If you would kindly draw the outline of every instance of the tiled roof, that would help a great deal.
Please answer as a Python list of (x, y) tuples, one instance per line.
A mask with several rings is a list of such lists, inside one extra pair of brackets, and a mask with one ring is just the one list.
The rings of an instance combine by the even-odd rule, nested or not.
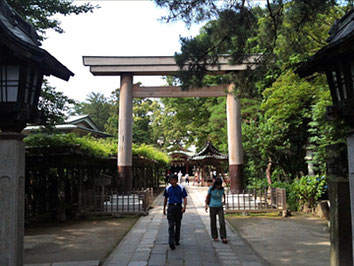
[(202, 149), (196, 154), (189, 159), (193, 161), (210, 159), (221, 160), (226, 160), (228, 159), (227, 155), (226, 155), (222, 153), (217, 149), (215, 147), (212, 143), (211, 141), (208, 141)]

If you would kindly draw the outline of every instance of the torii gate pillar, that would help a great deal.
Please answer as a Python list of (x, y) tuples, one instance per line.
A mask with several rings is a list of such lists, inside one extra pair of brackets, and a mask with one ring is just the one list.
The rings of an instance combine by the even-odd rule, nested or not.
[(132, 73), (121, 73), (121, 86), (120, 90), (119, 111), (119, 126), (118, 133), (119, 137), (118, 144), (118, 171), (120, 187), (122, 191), (126, 192), (130, 192), (132, 189), (132, 134), (133, 100), (133, 77)]
[(244, 188), (243, 168), (243, 152), (241, 134), (241, 113), (240, 100), (233, 94), (234, 88), (234, 84), (230, 84), (228, 89), (227, 100), (227, 117), (228, 139), (229, 163), (229, 172), (231, 184), (230, 185), (232, 193), (237, 194), (241, 193)]

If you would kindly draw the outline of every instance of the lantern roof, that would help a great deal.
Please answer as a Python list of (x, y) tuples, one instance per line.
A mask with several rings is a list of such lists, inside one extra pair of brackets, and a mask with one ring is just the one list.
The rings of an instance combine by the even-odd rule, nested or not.
[(42, 44), (38, 41), (39, 37), (32, 25), (20, 16), (15, 10), (11, 8), (5, 0), (0, 0), (0, 46), (9, 48), (15, 58), (27, 60), (36, 64), (40, 67), (44, 75), (52, 75), (64, 80), (68, 81), (70, 77), (75, 75), (54, 57), (45, 50), (39, 47)]
[(331, 64), (331, 62), (336, 61), (341, 58), (348, 59), (348, 57), (352, 56), (354, 51), (354, 8), (344, 15), (341, 19), (337, 20), (331, 28), (329, 32), (330, 35), (328, 39), (326, 40), (328, 44), (319, 50), (316, 54), (309, 58), (307, 62), (302, 65), (296, 72), (302, 77), (304, 77), (316, 72), (324, 72), (327, 66)]

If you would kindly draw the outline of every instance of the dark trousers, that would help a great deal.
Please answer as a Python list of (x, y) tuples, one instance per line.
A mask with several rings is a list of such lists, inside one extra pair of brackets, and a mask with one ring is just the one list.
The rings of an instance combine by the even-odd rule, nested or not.
[(168, 230), (169, 234), (169, 244), (173, 243), (181, 241), (180, 240), (180, 234), (182, 215), (182, 206), (180, 205), (168, 205), (167, 213), (167, 217), (169, 226)]
[(211, 232), (212, 238), (218, 238), (218, 233), (217, 229), (216, 216), (218, 216), (220, 228), (220, 237), (223, 238), (221, 239), (226, 238), (226, 233), (225, 224), (223, 207), (210, 207), (210, 222)]

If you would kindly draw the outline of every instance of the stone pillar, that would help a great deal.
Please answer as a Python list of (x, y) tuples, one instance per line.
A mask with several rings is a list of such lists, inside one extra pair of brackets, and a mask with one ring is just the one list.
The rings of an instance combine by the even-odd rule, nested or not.
[(350, 204), (349, 187), (349, 183), (347, 179), (342, 177), (337, 177), (330, 180), (329, 183), (330, 216), (330, 241), (331, 245), (330, 250), (330, 266), (342, 266), (353, 265), (352, 250), (352, 234), (351, 221)]
[(241, 134), (241, 113), (240, 100), (233, 94), (234, 90), (234, 84), (230, 84), (228, 91), (227, 98), (227, 114), (228, 136), (229, 165), (229, 171), (231, 184), (230, 185), (232, 193), (241, 193), (244, 188), (243, 167), (243, 152)]
[(352, 256), (354, 261), (354, 229), (353, 231), (354, 225), (354, 134), (347, 138), (348, 159), (348, 163), (349, 167), (348, 166), (349, 174), (349, 179), (350, 199), (350, 205), (351, 213), (352, 237), (352, 248), (353, 246)]
[(327, 175), (329, 179), (328, 185), (329, 189), (328, 193), (330, 202), (330, 266), (342, 266), (353, 265), (353, 260), (352, 255), (353, 251), (352, 246), (352, 235), (351, 218), (350, 203), (349, 180), (346, 178), (347, 174), (345, 170), (346, 168), (346, 155), (344, 151), (345, 147), (338, 144), (328, 145), (326, 149), (326, 153)]
[(0, 265), (15, 266), (23, 265), (23, 252), (24, 230), (24, 186), (25, 164), (25, 150), (23, 140), (24, 135), (17, 133), (4, 132), (0, 134)]
[(118, 171), (120, 182), (120, 186), (121, 191), (128, 192), (132, 190), (132, 133), (133, 111), (133, 99), (132, 95), (133, 77), (132, 73), (125, 73), (121, 75), (121, 83), (119, 105), (119, 128), (118, 135), (119, 133), (118, 148)]

